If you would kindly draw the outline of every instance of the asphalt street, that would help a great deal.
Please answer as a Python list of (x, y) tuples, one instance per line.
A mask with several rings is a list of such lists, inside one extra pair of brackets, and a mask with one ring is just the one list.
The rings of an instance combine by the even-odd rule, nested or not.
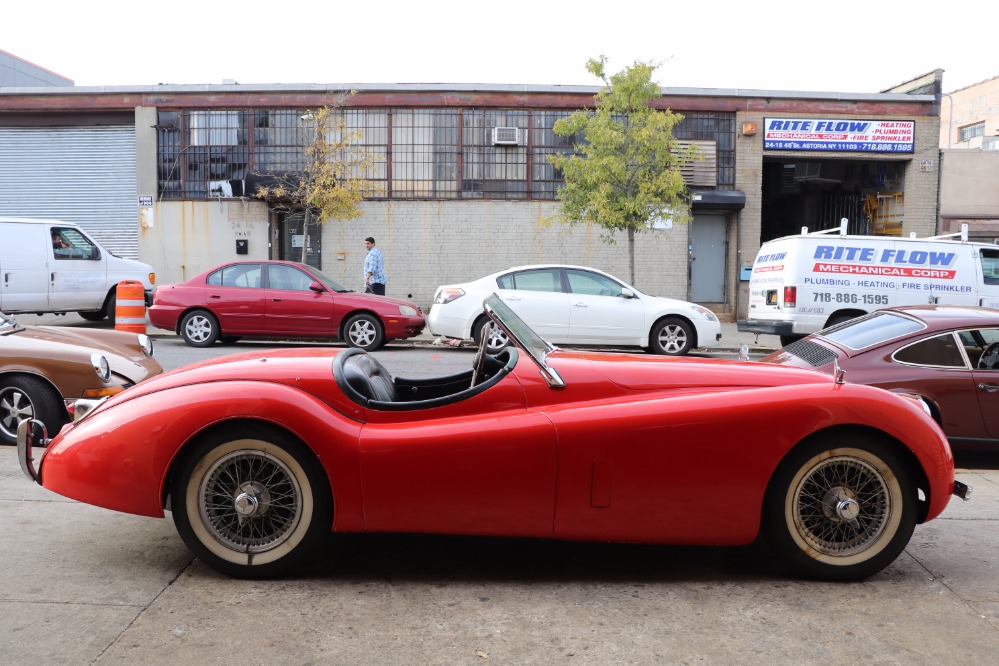
[[(887, 664), (994, 663), (999, 643), (999, 472), (989, 469), (960, 469), (957, 477), (975, 487), (972, 502), (953, 500), (941, 518), (917, 528), (910, 545), (894, 564), (866, 582), (846, 584), (815, 583), (786, 577), (766, 553), (756, 548), (696, 548), (405, 535), (336, 535), (330, 537), (325, 557), (291, 578), (269, 581), (240, 581), (223, 577), (194, 559), (176, 534), (172, 521), (119, 514), (62, 498), (28, 481), (21, 473), (14, 448), (0, 446), (0, 662), (6, 664), (356, 664), (792, 664), (867, 663)], [(431, 349), (416, 352), (465, 362), (468, 352)], [(160, 351), (181, 355), (186, 348), (178, 339), (159, 338)], [(410, 353), (401, 345), (386, 352), (400, 358)]]

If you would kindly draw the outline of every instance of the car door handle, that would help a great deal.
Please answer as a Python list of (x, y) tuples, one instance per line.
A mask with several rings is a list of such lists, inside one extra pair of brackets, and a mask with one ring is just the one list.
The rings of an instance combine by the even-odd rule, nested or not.
[(574, 307), (579, 307), (584, 308), (589, 307), (587, 306), (589, 305), (584, 302), (578, 302), (573, 304)]
[(999, 384), (993, 383), (984, 383), (978, 383), (978, 388), (983, 391), (987, 392), (992, 393), (999, 391)]
[(221, 298), (221, 295), (215, 294), (210, 294), (208, 298), (217, 300)]
[(284, 299), (278, 298), (273, 298), (272, 297), (271, 302), (280, 302)]

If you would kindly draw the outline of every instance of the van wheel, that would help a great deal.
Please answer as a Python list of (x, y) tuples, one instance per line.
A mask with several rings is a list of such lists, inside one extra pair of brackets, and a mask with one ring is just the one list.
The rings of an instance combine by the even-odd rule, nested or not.
[(217, 340), (220, 334), (218, 322), (212, 314), (203, 310), (196, 310), (186, 314), (181, 321), (180, 333), (185, 342), (191, 346), (198, 347), (209, 347)]
[(99, 310), (97, 311), (79, 311), (78, 313), (80, 317), (87, 321), (99, 321), (105, 319), (105, 314), (103, 310)]

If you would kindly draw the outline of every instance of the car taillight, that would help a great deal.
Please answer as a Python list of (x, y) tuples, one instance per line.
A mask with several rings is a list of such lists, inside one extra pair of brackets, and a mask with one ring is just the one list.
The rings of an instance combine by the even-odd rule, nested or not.
[(783, 294), (783, 301), (784, 307), (795, 307), (796, 303), (796, 286), (785, 286)]
[(464, 295), (465, 293), (461, 288), (446, 288), (444, 289), (440, 289), (435, 296), (434, 303), (437, 304), (443, 304), (448, 303)]

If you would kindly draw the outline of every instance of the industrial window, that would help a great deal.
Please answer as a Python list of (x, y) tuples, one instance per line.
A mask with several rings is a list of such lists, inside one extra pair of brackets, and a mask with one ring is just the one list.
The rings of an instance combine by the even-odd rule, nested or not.
[(391, 197), (396, 198), (449, 198), (457, 196), (459, 150), (458, 145), (458, 111), (443, 109), (393, 110), (392, 115), (392, 165)]
[(385, 110), (365, 110), (349, 109), (342, 111), (345, 128), (349, 135), (357, 136), (351, 143), (362, 151), (366, 152), (371, 160), (365, 171), (352, 170), (347, 173), (348, 177), (366, 180), (365, 195), (370, 198), (388, 196), (389, 168), (388, 158), (389, 152), (389, 112)]
[[(735, 186), (735, 114), (723, 112), (695, 112), (687, 113), (679, 112), (685, 117), (674, 127), (674, 135), (677, 139), (695, 142), (705, 153), (711, 149), (701, 141), (714, 142), (716, 166), (716, 190), (733, 190)], [(703, 169), (704, 164), (695, 164), (690, 167), (698, 170)]]
[(971, 140), (972, 138), (984, 135), (985, 126), (985, 122), (983, 121), (974, 124), (959, 128), (959, 142), (965, 142)]
[(507, 110), (464, 110), (462, 116), (462, 165), (461, 198), (480, 197), (498, 199), (526, 199), (528, 195), (528, 150), (526, 138), (529, 125), (530, 112)]
[[(553, 132), (555, 121), (570, 115), (570, 111), (487, 109), (345, 109), (340, 112), (347, 132), (357, 137), (355, 145), (372, 159), (365, 172), (348, 174), (366, 180), (366, 198), (473, 198), (553, 200), (563, 182), (562, 174), (547, 161), (551, 154), (569, 154), (580, 137), (560, 137)], [(175, 200), (244, 196), (246, 178), (300, 171), (305, 165), (305, 147), (312, 142), (315, 124), (307, 109), (202, 109), (194, 110), (161, 110), (157, 119), (159, 197)], [(708, 158), (685, 166), (684, 176), (691, 186), (733, 189), (735, 184), (735, 114), (699, 112), (687, 114), (673, 131), (679, 141), (700, 145), (700, 154)]]
[(574, 152), (574, 144), (582, 137), (566, 137), (558, 135), (554, 132), (554, 125), (558, 120), (569, 116), (571, 112), (550, 112), (540, 111), (533, 114), (534, 125), (531, 132), (533, 178), (532, 179), (532, 197), (540, 199), (554, 199), (558, 188), (564, 183), (562, 172), (551, 165), (548, 159), (550, 155), (568, 155)]

